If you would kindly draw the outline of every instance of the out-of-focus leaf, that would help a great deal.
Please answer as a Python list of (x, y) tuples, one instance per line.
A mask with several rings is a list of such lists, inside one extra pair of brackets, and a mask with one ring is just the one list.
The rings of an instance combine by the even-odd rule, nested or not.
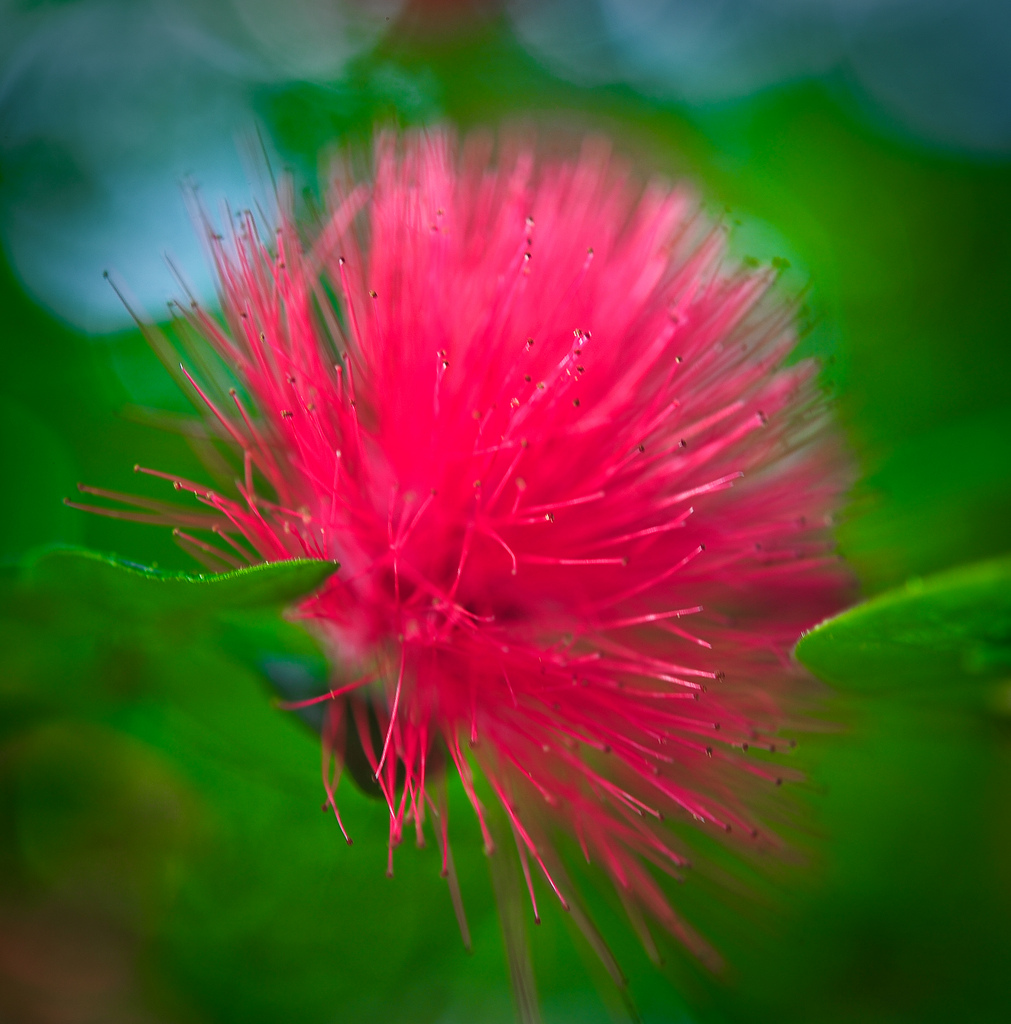
[(0, 745), (0, 791), (9, 820), (10, 844), (2, 844), (6, 855), (15, 854), (5, 878), (28, 879), (32, 884), (80, 894), (132, 920), (150, 913), (171, 894), (170, 866), (192, 846), (200, 825), (199, 797), (166, 759), (147, 746), (106, 725), (65, 719), (46, 722)]
[(79, 539), (82, 516), (61, 503), (61, 498), (73, 485), (78, 472), (69, 447), (49, 423), (24, 403), (0, 395), (0, 464), (5, 468), (0, 483), (0, 506), (3, 510), (3, 528), (0, 532), (0, 557), (6, 560), (16, 557), (28, 548), (55, 540), (71, 543)]
[(868, 594), (877, 594), (912, 576), (923, 576), (990, 557), (1002, 550), (1006, 525), (1011, 518), (1011, 405), (982, 402), (975, 414), (944, 420), (938, 427), (918, 432), (868, 460), (867, 473), (854, 488), (851, 505), (838, 532), (840, 548), (857, 573)]
[(1011, 671), (1011, 558), (1001, 558), (963, 567), (922, 579), (915, 579), (823, 623), (801, 638), (796, 649), (797, 658), (817, 675), (830, 683), (852, 688), (901, 689), (911, 686), (933, 689), (962, 686), (965, 682), (988, 680)]

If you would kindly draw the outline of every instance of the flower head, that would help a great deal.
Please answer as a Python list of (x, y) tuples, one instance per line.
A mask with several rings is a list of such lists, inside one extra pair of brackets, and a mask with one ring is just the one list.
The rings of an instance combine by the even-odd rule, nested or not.
[(495, 840), (475, 784), (478, 768), (507, 818), (531, 894), (538, 872), (565, 905), (573, 893), (551, 837), (562, 828), (610, 875), (635, 922), (642, 910), (696, 950), (703, 945), (677, 915), (647, 865), (678, 875), (688, 861), (669, 819), (680, 819), (760, 845), (775, 841), (758, 817), (755, 798), (781, 781), (785, 771), (750, 755), (749, 745), (775, 750), (808, 684), (787, 653), (802, 629), (840, 606), (848, 579), (831, 552), (827, 521), (845, 482), (845, 466), (808, 362), (782, 365), (794, 342), (791, 308), (771, 293), (774, 271), (728, 268), (722, 229), (702, 218), (689, 195), (656, 182), (638, 189), (600, 141), (588, 141), (578, 159), (540, 162), (521, 144), (473, 138), (459, 152), (448, 133), (379, 138), (371, 182), (337, 178), (316, 231), (304, 234), (288, 207), (268, 245), (249, 213), (235, 219), (226, 238), (207, 230), (221, 288), (222, 322), (194, 303), (181, 314), (210, 343), (238, 386), (230, 389), (215, 365), (185, 377), (199, 395), (214, 433), (241, 452), (243, 472), (232, 497), (165, 474), (200, 500), (202, 510), (142, 513), (176, 523), (180, 542), (212, 566), (304, 556), (336, 560), (341, 568), (296, 610), (332, 653), (337, 675), (324, 702), (324, 781), (328, 804), (339, 817), (335, 790), (349, 730), (354, 730), (390, 809), (390, 854), (409, 828), (422, 840), (427, 817), (451, 868), (439, 768), (455, 765), (491, 850)]

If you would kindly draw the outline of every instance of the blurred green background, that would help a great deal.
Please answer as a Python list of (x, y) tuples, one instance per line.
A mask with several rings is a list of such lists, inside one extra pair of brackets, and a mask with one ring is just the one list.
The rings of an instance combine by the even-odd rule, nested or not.
[[(502, 943), (479, 836), (460, 792), (451, 791), (452, 835), (475, 951), (464, 952), (434, 849), (398, 849), (394, 879), (385, 878), (386, 808), (342, 784), (341, 810), (356, 843), (346, 848), (333, 821), (320, 813), (319, 740), (299, 718), (271, 706), (269, 677), (311, 686), (325, 671), (313, 647), (273, 616), (211, 616), (181, 632), (137, 625), (70, 585), (35, 604), (15, 585), (17, 560), (40, 544), (68, 542), (162, 568), (193, 568), (165, 531), (84, 515), (62, 505), (78, 483), (139, 491), (134, 462), (200, 478), (206, 472), (183, 438), (145, 423), (147, 409), (187, 409), (160, 365), (103, 290), (100, 269), (110, 265), (158, 318), (157, 296), (174, 290), (150, 270), (174, 244), (200, 289), (206, 281), (174, 183), (191, 170), (211, 202), (242, 181), (237, 154), (251, 124), (260, 126), (273, 162), (312, 184), (320, 151), (338, 141), (366, 142), (375, 125), (449, 120), (464, 129), (520, 120), (550, 132), (605, 131), (648, 169), (691, 180), (714, 212), (733, 221), (738, 254), (789, 259), (785, 288), (809, 288), (802, 350), (817, 353), (861, 474), (839, 524), (839, 543), (869, 596), (917, 576), (1008, 551), (1011, 492), (1011, 140), (1002, 126), (964, 138), (881, 112), (840, 57), (715, 94), (651, 87), (614, 69), (596, 79), (572, 74), (529, 44), (521, 4), (371, 4), (364, 20), (324, 24), (349, 44), (340, 53), (247, 14), (271, 9), (267, 1), (202, 9), (167, 5), (5, 3), (0, 100), (0, 302), (3, 596), (0, 623), (0, 1019), (21, 1022), (175, 1022), (510, 1021), (513, 1012)], [(1000, 1021), (1011, 1019), (1011, 704), (996, 684), (972, 686), (954, 678), (922, 690), (872, 685), (831, 693), (823, 717), (836, 728), (803, 738), (796, 756), (810, 779), (796, 786), (798, 864), (746, 868), (747, 894), (695, 877), (674, 895), (687, 916), (724, 953), (729, 970), (713, 978), (667, 942), (660, 970), (650, 965), (606, 887), (588, 877), (589, 902), (629, 979), (634, 1010), (646, 1021)], [(633, 1011), (607, 983), (588, 948), (545, 892), (532, 948), (546, 1021), (625, 1021)], [(126, 53), (114, 31), (148, 8), (161, 12)], [(73, 80), (66, 73), (69, 53), (99, 56)], [(171, 47), (203, 60), (198, 74)]]

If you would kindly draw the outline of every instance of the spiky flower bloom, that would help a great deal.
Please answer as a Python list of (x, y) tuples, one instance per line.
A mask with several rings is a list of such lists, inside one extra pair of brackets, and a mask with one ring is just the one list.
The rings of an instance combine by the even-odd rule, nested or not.
[[(537, 871), (565, 905), (573, 894), (551, 836), (564, 829), (609, 873), (648, 945), (642, 910), (697, 951), (704, 947), (674, 911), (647, 865), (678, 875), (687, 852), (666, 816), (761, 844), (773, 841), (754, 809), (784, 773), (748, 747), (776, 748), (808, 684), (787, 653), (801, 630), (840, 605), (847, 578), (830, 552), (827, 517), (838, 502), (846, 468), (807, 362), (782, 365), (794, 342), (791, 308), (770, 294), (774, 271), (727, 269), (723, 231), (704, 220), (689, 195), (657, 183), (637, 189), (600, 140), (587, 143), (578, 159), (540, 162), (523, 144), (471, 139), (459, 154), (447, 133), (380, 138), (371, 182), (335, 181), (319, 228), (307, 238), (284, 201), (277, 237), (265, 243), (250, 214), (237, 218), (226, 238), (207, 231), (220, 282), (221, 323), (194, 303), (181, 313), (219, 355), (237, 389), (209, 362), (189, 380), (217, 434), (241, 451), (245, 469), (232, 498), (163, 473), (207, 508), (172, 514), (148, 501), (143, 517), (175, 523), (181, 543), (212, 566), (307, 556), (339, 560), (341, 569), (297, 610), (329, 649), (340, 672), (324, 701), (324, 783), (331, 808), (349, 729), (354, 729), (390, 809), (389, 854), (412, 825), (420, 841), (429, 814), (448, 870), (447, 817), (432, 765), (455, 765), (491, 850), (493, 841), (474, 768), (504, 808), (529, 888)], [(212, 545), (190, 531), (214, 530)]]

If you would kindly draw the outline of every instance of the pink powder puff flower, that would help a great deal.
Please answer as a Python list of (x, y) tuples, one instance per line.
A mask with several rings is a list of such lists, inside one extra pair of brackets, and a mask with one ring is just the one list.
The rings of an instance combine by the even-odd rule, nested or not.
[(205, 407), (211, 436), (234, 444), (244, 468), (232, 497), (153, 469), (201, 502), (192, 512), (86, 488), (143, 510), (116, 514), (174, 524), (179, 542), (211, 568), (305, 556), (337, 560), (342, 568), (296, 609), (340, 667), (331, 692), (291, 707), (324, 702), (323, 777), (327, 803), (341, 823), (335, 791), (352, 728), (389, 806), (389, 856), (412, 825), (420, 844), (430, 818), (466, 936), (447, 834), (444, 765), (454, 764), (491, 852), (494, 841), (475, 768), (504, 809), (536, 915), (535, 877), (539, 873), (564, 906), (578, 909), (552, 835), (564, 829), (609, 874), (648, 950), (656, 954), (642, 911), (704, 958), (709, 948), (675, 911), (648, 866), (678, 877), (688, 863), (680, 819), (746, 844), (775, 844), (758, 811), (787, 771), (747, 751), (787, 746), (779, 731), (798, 721), (812, 685), (788, 654), (799, 632), (843, 604), (850, 580), (833, 553), (827, 525), (849, 475), (809, 361), (782, 365), (795, 342), (792, 307), (770, 294), (774, 271), (728, 268), (723, 231), (702, 218), (689, 194), (657, 182), (639, 189), (601, 140), (587, 141), (578, 160), (538, 160), (522, 142), (474, 138), (458, 152), (448, 132), (379, 137), (371, 182), (337, 175), (318, 229), (309, 238), (296, 224), (288, 194), (272, 246), (263, 241), (250, 213), (234, 219), (226, 238), (206, 228), (219, 279), (222, 323), (194, 302), (180, 313), (221, 359), (185, 376)]

